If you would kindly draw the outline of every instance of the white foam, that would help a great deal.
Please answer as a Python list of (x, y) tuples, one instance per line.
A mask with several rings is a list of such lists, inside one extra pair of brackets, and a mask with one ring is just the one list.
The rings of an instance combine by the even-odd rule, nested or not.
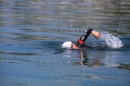
[(102, 32), (101, 35), (101, 40), (104, 40), (106, 43), (108, 47), (113, 48), (121, 48), (123, 45), (122, 41), (118, 38), (114, 36), (113, 35), (108, 33), (109, 32)]

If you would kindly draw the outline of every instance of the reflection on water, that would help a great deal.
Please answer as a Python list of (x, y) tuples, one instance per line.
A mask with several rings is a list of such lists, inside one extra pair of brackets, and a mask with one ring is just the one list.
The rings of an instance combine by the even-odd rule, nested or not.
[[(75, 53), (72, 52), (72, 50), (66, 50), (65, 55), (62, 57), (67, 58), (73, 58), (72, 54), (76, 54), (78, 58), (80, 58), (76, 63), (75, 60), (76, 62), (75, 58), (73, 61), (68, 60), (70, 61), (66, 61), (67, 65), (68, 63), (69, 65), (74, 63), (75, 65), (75, 63), (81, 65), (85, 65), (89, 67), (91, 67), (96, 66), (94, 67), (104, 66), (112, 68), (116, 68), (130, 70), (130, 68), (129, 61), (127, 57), (129, 57), (126, 55), (129, 55), (127, 51), (126, 53), (115, 51), (101, 51), (103, 50), (99, 51), (100, 50), (96, 51), (91, 51), (84, 49), (80, 49), (82, 50), (79, 50)], [(126, 57), (124, 58), (122, 58), (122, 54), (123, 56), (125, 53)]]
[[(128, 0), (75, 0), (0, 0), (0, 86), (12, 86), (16, 85), (43, 86), (43, 85), (48, 86), (52, 85), (73, 86), (77, 85), (80, 86), (89, 85), (93, 86), (98, 85), (113, 86), (111, 85), (120, 86), (129, 86), (129, 75), (130, 61), (129, 57), (130, 45), (129, 39), (130, 33), (130, 1)], [(82, 50), (67, 50), (61, 49), (61, 45), (63, 42), (68, 40), (76, 42), (80, 35), (89, 27), (93, 28), (98, 31), (102, 32), (104, 31), (108, 32), (121, 40), (124, 44), (122, 48), (116, 49), (104, 48), (105, 45), (101, 45), (101, 48), (96, 49)], [(86, 44), (90, 45), (98, 41), (90, 35), (86, 43)], [(77, 62), (81, 64), (82, 65), (78, 65)]]
[(86, 65), (90, 67), (93, 66), (99, 66), (100, 65), (101, 67), (100, 59), (96, 57), (95, 59), (94, 57), (92, 61), (89, 60), (89, 58), (86, 53), (86, 49), (82, 49), (80, 52), (79, 58), (81, 58), (81, 61), (77, 63), (81, 65)]
[[(129, 54), (128, 53), (128, 52), (123, 53), (125, 52), (115, 51), (103, 51), (97, 50), (91, 51), (93, 50), (80, 49), (82, 50), (77, 50), (76, 53), (73, 53), (73, 50), (66, 50), (64, 53), (66, 54), (62, 57), (67, 58), (73, 58), (73, 55), (71, 54), (76, 54), (78, 58), (79, 58), (81, 59), (76, 62), (75, 62), (76, 60), (75, 59), (72, 61), (68, 60), (70, 61), (66, 61), (67, 64), (71, 64), (75, 63), (81, 65), (85, 65), (89, 67), (95, 66), (99, 67), (97, 66), (104, 66), (112, 68), (116, 68), (129, 70), (129, 62), (128, 58), (127, 58)], [(121, 57), (124, 55), (126, 55), (126, 57), (124, 58)]]

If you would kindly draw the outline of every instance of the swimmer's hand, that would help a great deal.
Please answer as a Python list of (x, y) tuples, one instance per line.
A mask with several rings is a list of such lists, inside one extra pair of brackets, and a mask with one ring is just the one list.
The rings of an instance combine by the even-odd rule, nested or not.
[(95, 38), (99, 38), (100, 39), (101, 38), (101, 34), (98, 32), (93, 30), (91, 33), (92, 33), (92, 34)]

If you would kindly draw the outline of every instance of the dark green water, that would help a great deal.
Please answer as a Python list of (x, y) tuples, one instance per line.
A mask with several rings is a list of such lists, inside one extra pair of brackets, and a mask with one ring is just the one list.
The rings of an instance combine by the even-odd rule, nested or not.
[[(0, 0), (0, 86), (50, 86), (52, 85), (57, 86), (130, 86), (130, 0)], [(107, 48), (82, 50), (66, 50), (62, 49), (60, 45), (65, 41), (69, 40), (76, 42), (77, 40), (83, 33), (89, 27), (101, 32), (107, 32), (120, 39), (124, 45), (120, 48), (116, 49)], [(98, 41), (90, 35), (86, 43), (87, 44), (91, 44)]]

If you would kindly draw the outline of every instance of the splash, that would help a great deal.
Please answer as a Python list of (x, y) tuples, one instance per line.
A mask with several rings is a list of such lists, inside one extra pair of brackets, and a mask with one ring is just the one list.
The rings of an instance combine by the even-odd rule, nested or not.
[(122, 41), (118, 38), (114, 36), (113, 35), (108, 33), (109, 32), (102, 32), (101, 35), (101, 40), (104, 40), (106, 42), (107, 46), (114, 49), (119, 48), (121, 48), (123, 45)]

